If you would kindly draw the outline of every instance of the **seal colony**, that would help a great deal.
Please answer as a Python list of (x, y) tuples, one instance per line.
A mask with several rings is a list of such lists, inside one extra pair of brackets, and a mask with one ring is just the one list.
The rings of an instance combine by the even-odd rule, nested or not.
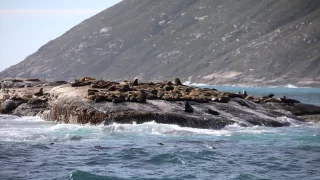
[[(173, 84), (171, 81), (154, 83), (152, 82), (146, 82), (148, 83), (139, 82), (137, 78), (132, 82), (128, 81), (120, 82), (122, 83), (100, 80), (96, 80), (90, 77), (85, 77), (77, 80), (71, 84), (72, 87), (76, 87), (85, 86), (89, 85), (88, 93), (86, 97), (88, 99), (96, 102), (109, 101), (107, 102), (120, 103), (126, 101), (143, 103), (147, 100), (154, 100), (156, 99), (168, 101), (194, 101), (200, 103), (207, 103), (211, 101), (223, 103), (228, 103), (230, 100), (230, 98), (237, 98), (246, 99), (252, 101), (256, 103), (260, 103), (273, 102), (284, 103), (288, 101), (288, 99), (280, 98), (271, 98), (274, 96), (266, 96), (261, 98), (250, 96), (248, 96), (246, 90), (242, 94), (238, 93), (221, 92), (214, 89), (193, 87), (184, 85), (181, 82), (178, 78), (175, 79)], [(295, 100), (294, 103), (301, 103)]]
[(59, 81), (52, 83), (39, 83), (32, 87), (22, 86), (21, 81), (18, 88), (13, 82), (9, 87), (7, 81), (5, 88), (1, 88), (0, 99), (0, 113), (19, 115), (38, 116), (46, 120), (68, 123), (94, 124), (129, 123), (142, 123), (150, 121), (156, 121), (157, 123), (176, 124), (181, 126), (203, 128), (213, 128), (217, 129), (222, 128), (227, 125), (237, 123), (242, 126), (260, 125), (277, 127), (290, 125), (290, 123), (283, 121), (283, 117), (288, 117), (300, 121), (305, 121), (303, 115), (312, 115), (317, 118), (320, 113), (320, 107), (301, 103), (299, 101), (287, 98), (274, 98), (274, 94), (261, 97), (250, 96), (247, 92), (237, 93), (223, 92), (215, 89), (194, 87), (183, 85), (179, 79), (177, 78), (172, 81), (158, 82), (141, 82), (137, 79), (130, 81), (117, 82), (101, 80), (97, 80), (91, 77), (84, 77), (69, 83), (63, 81)]

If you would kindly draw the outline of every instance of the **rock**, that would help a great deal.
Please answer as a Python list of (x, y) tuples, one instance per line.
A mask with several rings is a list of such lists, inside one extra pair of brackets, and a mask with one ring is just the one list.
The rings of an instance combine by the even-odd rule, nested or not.
[(10, 81), (15, 83), (18, 82), (23, 82), (23, 80), (18, 79), (14, 79), (12, 80)]
[(41, 80), (36, 78), (31, 78), (29, 79), (25, 79), (25, 81), (38, 82)]
[(194, 109), (193, 108), (189, 102), (190, 101), (185, 101), (185, 110), (184, 111), (189, 113), (193, 113)]
[(181, 82), (179, 78), (175, 78), (174, 83), (174, 85), (178, 85), (179, 86), (183, 85)]
[(10, 98), (10, 95), (6, 93), (0, 93), (0, 102), (3, 101), (4, 101)]
[(209, 114), (216, 115), (220, 115), (220, 113), (209, 108), (208, 111)]
[[(50, 92), (48, 96), (44, 95), (39, 98), (35, 98), (28, 102), (24, 97), (28, 94), (32, 95), (34, 88), (30, 88), (31, 92), (24, 94), (20, 94), (26, 89), (20, 90), (8, 89), (8, 94), (16, 96), (16, 100), (7, 100), (1, 107), (5, 105), (5, 112), (26, 115), (38, 115), (43, 119), (67, 123), (84, 123), (99, 124), (103, 122), (107, 125), (113, 123), (131, 123), (134, 121), (138, 123), (145, 123), (153, 120), (158, 123), (175, 124), (186, 127), (209, 128), (219, 129), (235, 122), (230, 119), (230, 115), (236, 118), (240, 125), (248, 126), (252, 125), (281, 126), (290, 125), (279, 120), (276, 118), (284, 116), (303, 121), (304, 120), (295, 116), (296, 115), (320, 114), (320, 107), (314, 106), (307, 106), (300, 103), (294, 103), (290, 106), (283, 102), (279, 103), (273, 101), (274, 98), (264, 99), (265, 101), (269, 100), (273, 102), (264, 103), (262, 98), (252, 97), (252, 99), (248, 96), (244, 99), (232, 93), (214, 91), (210, 89), (206, 89), (183, 86), (172, 86), (176, 89), (169, 91), (163, 91), (164, 86), (168, 86), (163, 82), (152, 85), (140, 82), (138, 86), (127, 92), (122, 92), (118, 89), (126, 89), (125, 84), (121, 84), (114, 82), (109, 82), (118, 91), (108, 91), (105, 89), (90, 89), (87, 87), (74, 88), (69, 85), (63, 85), (48, 91), (48, 87), (46, 87), (46, 92)], [(197, 111), (191, 106), (190, 101), (197, 102)], [(159, 93), (162, 99), (151, 100)], [(138, 102), (147, 102), (145, 103), (122, 103), (123, 101)], [(217, 102), (231, 103), (226, 104), (209, 101), (211, 97)], [(261, 101), (261, 104), (253, 103), (257, 100)], [(92, 103), (88, 99), (98, 102), (103, 103)], [(183, 111), (180, 107), (185, 105)], [(156, 90), (153, 95), (151, 90)], [(121, 103), (122, 104), (116, 105), (113, 103)], [(182, 100), (186, 102), (177, 102)], [(242, 107), (238, 104), (240, 104), (246, 107)], [(212, 110), (213, 106), (216, 110)], [(20, 96), (23, 100), (19, 99)]]
[(17, 103), (15, 101), (11, 100), (7, 100), (9, 99), (5, 100), (2, 104), (1, 102), (1, 106), (0, 113), (7, 114), (11, 113), (17, 106)]

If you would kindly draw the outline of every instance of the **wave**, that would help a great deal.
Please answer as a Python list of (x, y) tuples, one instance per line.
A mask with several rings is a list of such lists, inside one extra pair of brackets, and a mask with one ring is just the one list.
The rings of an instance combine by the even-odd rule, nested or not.
[(112, 180), (121, 179), (116, 177), (110, 176), (102, 176), (94, 174), (84, 171), (78, 170), (76, 170), (72, 172), (69, 176), (70, 179), (73, 180), (99, 180), (108, 179)]
[(199, 83), (201, 84), (195, 83), (190, 82), (192, 81), (186, 81), (182, 84), (189, 86), (213, 86), (211, 85), (207, 84), (203, 84)]
[[(5, 120), (4, 126), (0, 127), (0, 141), (18, 141), (41, 142), (45, 143), (58, 142), (62, 143), (66, 142), (87, 141), (93, 141), (110, 136), (186, 136), (232, 136), (245, 133), (246, 134), (256, 134), (273, 133), (277, 131), (277, 128), (259, 126), (243, 127), (238, 124), (229, 125), (220, 130), (210, 129), (202, 129), (186, 127), (170, 124), (159, 124), (154, 121), (141, 124), (131, 123), (133, 124), (121, 124), (115, 123), (108, 125), (101, 124), (96, 126), (87, 124), (86, 125), (74, 124), (60, 124), (44, 121), (37, 117), (23, 117), (13, 120)], [(280, 117), (276, 120), (290, 124), (291, 127), (312, 126), (314, 125), (295, 120), (288, 117)]]
[(283, 87), (290, 88), (299, 88), (299, 87), (292, 84), (288, 84)]

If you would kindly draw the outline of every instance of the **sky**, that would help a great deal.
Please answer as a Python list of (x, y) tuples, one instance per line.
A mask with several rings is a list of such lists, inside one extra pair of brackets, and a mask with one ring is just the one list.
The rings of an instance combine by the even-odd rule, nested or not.
[(0, 0), (0, 71), (5, 69), (24, 60), (24, 58), (38, 50), (41, 46), (58, 37), (70, 29), (84, 20), (117, 3), (122, 0)]

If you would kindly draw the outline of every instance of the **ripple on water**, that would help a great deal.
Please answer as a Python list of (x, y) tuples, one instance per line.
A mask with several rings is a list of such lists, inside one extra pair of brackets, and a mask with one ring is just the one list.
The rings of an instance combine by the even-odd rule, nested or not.
[(275, 128), (263, 127), (240, 127), (236, 125), (228, 126), (221, 130), (198, 129), (180, 127), (176, 125), (158, 124), (151, 122), (143, 124), (114, 124), (107, 126), (74, 125), (60, 124), (35, 120), (7, 119), (0, 120), (7, 126), (0, 126), (0, 179), (45, 179), (49, 177), (53, 179), (305, 179), (316, 179), (320, 176), (319, 169), (320, 160), (319, 155), (320, 151), (319, 126), (304, 124), (292, 127)]

